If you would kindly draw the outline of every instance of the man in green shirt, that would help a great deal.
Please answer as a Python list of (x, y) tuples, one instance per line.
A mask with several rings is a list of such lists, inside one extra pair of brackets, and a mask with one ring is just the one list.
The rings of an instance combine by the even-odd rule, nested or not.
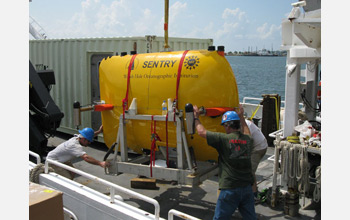
[(243, 116), (244, 111), (241, 105), (237, 113), (234, 111), (229, 111), (223, 114), (221, 125), (225, 128), (226, 134), (218, 132), (207, 131), (200, 122), (199, 117), (199, 111), (197, 106), (193, 106), (194, 111), (195, 125), (198, 135), (206, 139), (208, 144), (216, 149), (219, 154), (218, 160), (219, 170), (219, 185), (220, 193), (217, 202), (214, 217), (213, 219), (230, 219), (235, 210), (238, 208), (243, 218), (243, 219), (256, 220), (256, 216), (254, 204), (254, 197), (252, 187), (254, 180), (252, 173), (251, 162), (252, 141), (249, 128), (248, 127)]

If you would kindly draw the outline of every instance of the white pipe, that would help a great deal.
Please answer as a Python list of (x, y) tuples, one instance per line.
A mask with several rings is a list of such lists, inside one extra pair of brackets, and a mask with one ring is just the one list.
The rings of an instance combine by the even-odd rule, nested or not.
[(37, 164), (40, 164), (41, 162), (40, 156), (37, 154), (31, 151), (29, 151), (29, 153), (30, 155), (35, 157), (37, 161)]
[(111, 197), (111, 201), (115, 202), (114, 201), (114, 189), (115, 189), (130, 196), (144, 201), (154, 205), (155, 207), (155, 219), (159, 219), (160, 215), (160, 206), (157, 200), (151, 198), (143, 195), (139, 193), (133, 191), (117, 185), (95, 176), (92, 175), (59, 162), (50, 159), (46, 159), (45, 166), (45, 171), (46, 175), (48, 173), (49, 163), (58, 166), (75, 173), (85, 177), (89, 179), (105, 185), (111, 188), (111, 193), (110, 191)]
[(177, 216), (183, 219), (194, 220), (201, 220), (197, 218), (181, 212), (174, 209), (170, 209), (172, 210), (169, 210), (168, 215), (168, 220), (173, 220), (173, 216)]

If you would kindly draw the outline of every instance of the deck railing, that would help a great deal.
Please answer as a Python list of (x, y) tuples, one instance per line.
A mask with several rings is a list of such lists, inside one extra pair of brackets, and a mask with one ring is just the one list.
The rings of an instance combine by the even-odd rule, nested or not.
[(47, 175), (49, 167), (49, 164), (53, 164), (75, 173), (89, 179), (97, 182), (106, 186), (110, 187), (110, 202), (114, 204), (115, 198), (115, 190), (119, 190), (118, 191), (126, 194), (131, 197), (139, 199), (154, 205), (155, 209), (154, 216), (155, 214), (155, 219), (159, 219), (160, 213), (160, 206), (157, 200), (151, 198), (123, 187), (117, 185), (100, 178), (69, 166), (59, 162), (50, 159), (46, 159), (45, 164), (45, 172)]

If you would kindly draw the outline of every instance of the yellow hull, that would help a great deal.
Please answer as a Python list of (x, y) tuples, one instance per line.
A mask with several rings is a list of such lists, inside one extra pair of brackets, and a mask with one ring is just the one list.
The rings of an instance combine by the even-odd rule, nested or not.
[[(239, 99), (236, 81), (230, 65), (224, 56), (219, 55), (216, 51), (199, 50), (201, 51), (188, 51), (183, 63), (178, 93), (178, 109), (185, 113), (184, 106), (188, 103), (206, 108), (213, 107), (237, 107), (239, 104)], [(130, 80), (128, 100), (129, 106), (133, 98), (137, 98), (137, 107), (138, 114), (157, 115), (161, 115), (161, 107), (163, 100), (174, 99), (176, 95), (177, 76), (180, 60), (184, 51), (178, 51), (176, 52), (167, 52), (143, 54), (138, 54), (134, 61), (133, 69), (130, 75)], [(119, 117), (123, 112), (122, 101), (125, 97), (127, 85), (128, 68), (132, 55), (116, 56), (105, 59), (101, 62), (99, 71), (101, 100), (105, 100), (105, 103), (114, 105), (113, 110), (102, 112), (102, 122), (104, 130), (104, 140), (107, 146), (111, 147), (116, 140), (119, 124)], [(150, 149), (151, 145), (151, 121), (128, 120), (127, 125), (127, 146), (136, 152), (141, 153), (143, 149)], [(217, 154), (216, 150), (206, 144), (206, 140), (195, 134), (192, 139), (188, 134), (187, 139), (189, 147), (193, 147), (196, 159), (201, 161), (212, 160), (217, 160)], [(199, 118), (207, 130), (225, 132), (220, 124), (221, 117), (212, 118), (204, 116)], [(157, 122), (156, 131), (162, 141), (157, 141), (157, 146), (166, 146), (166, 141), (165, 122)], [(168, 139), (169, 147), (173, 148), (176, 147), (176, 130), (173, 122), (168, 122)]]

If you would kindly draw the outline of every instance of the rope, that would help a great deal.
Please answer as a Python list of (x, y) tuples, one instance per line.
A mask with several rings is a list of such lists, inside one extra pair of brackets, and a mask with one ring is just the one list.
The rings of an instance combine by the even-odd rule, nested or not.
[(288, 142), (293, 143), (300, 144), (300, 140), (299, 136), (295, 136), (291, 135), (293, 136), (288, 136), (287, 139)]
[(304, 152), (303, 149), (299, 149), (298, 153), (298, 157), (299, 161), (297, 165), (296, 175), (298, 183), (303, 177), (303, 168), (305, 164), (304, 156)]
[(288, 177), (291, 179), (295, 178), (295, 169), (296, 161), (294, 161), (298, 158), (295, 157), (295, 146), (291, 145), (291, 147), (290, 147), (288, 152), (289, 156), (288, 167)]
[(284, 152), (285, 142), (281, 142), (280, 146), (281, 144), (280, 150), (281, 150), (280, 154), (281, 160), (281, 164), (279, 172), (279, 174), (283, 174), (284, 165), (285, 155), (284, 157)]
[[(39, 183), (39, 178), (40, 174), (45, 173), (45, 165), (41, 163), (39, 164), (32, 169), (29, 174), (29, 179), (30, 181), (35, 183)], [(49, 172), (55, 172), (53, 168), (51, 167), (49, 167)]]
[(287, 144), (283, 147), (282, 152), (281, 163), (282, 179), (286, 182), (288, 182), (288, 167), (289, 155), (288, 151), (290, 144), (291, 143), (285, 143)]
[(298, 185), (298, 191), (301, 192), (305, 195), (309, 190), (310, 185), (309, 176), (309, 171), (307, 147), (303, 146), (301, 146), (299, 157), (299, 168), (301, 172), (299, 176)]
[[(284, 144), (280, 142), (277, 146), (276, 144), (277, 150), (275, 156), (275, 160), (279, 161), (279, 160), (281, 153), (280, 153), (282, 145)], [(275, 171), (277, 174), (281, 174), (282, 170), (281, 172), (281, 166), (277, 166), (275, 167)]]
[(123, 121), (125, 118), (125, 112), (128, 108), (128, 97), (130, 82), (130, 76), (133, 64), (135, 59), (137, 55), (138, 54), (134, 54), (131, 59), (129, 65), (128, 69), (127, 84), (126, 93), (125, 97), (122, 101), (123, 111)]
[[(285, 141), (280, 142), (279, 146), (281, 150), (280, 156), (281, 158), (281, 166), (279, 171), (276, 171), (281, 175), (281, 179), (292, 186), (296, 186), (299, 193), (305, 197), (309, 191), (310, 187), (309, 168), (308, 154), (307, 150), (307, 146), (295, 143), (292, 143)], [(316, 178), (316, 186), (313, 193), (313, 200), (317, 203), (320, 199), (321, 182), (320, 171), (320, 167), (318, 167), (315, 172)], [(279, 155), (275, 155), (275, 159), (278, 159)]]
[(313, 201), (318, 202), (320, 201), (321, 197), (321, 166), (318, 166), (316, 169), (315, 173), (316, 179), (316, 184), (313, 194)]

